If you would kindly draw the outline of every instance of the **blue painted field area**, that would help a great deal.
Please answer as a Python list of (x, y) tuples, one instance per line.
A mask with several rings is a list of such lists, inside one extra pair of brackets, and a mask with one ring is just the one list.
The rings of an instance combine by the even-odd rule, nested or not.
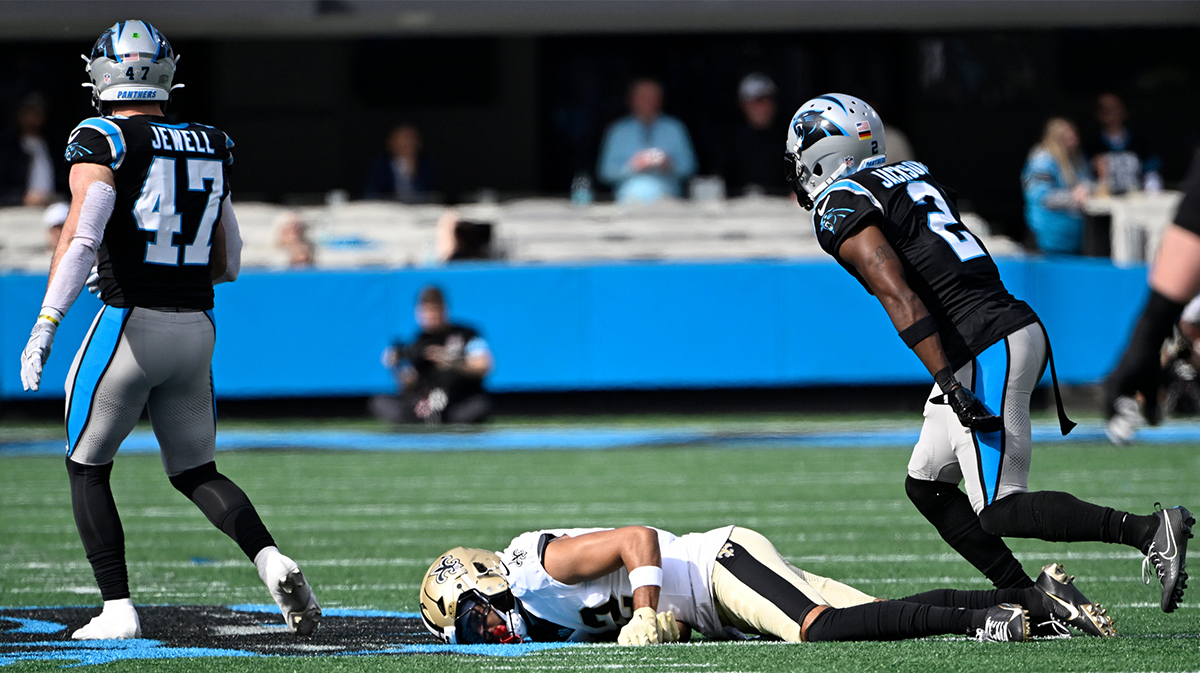
[[(703, 426), (644, 428), (594, 426), (581, 427), (503, 428), (436, 431), (384, 432), (341, 430), (246, 430), (218, 431), (217, 450), (311, 449), (333, 451), (477, 451), (532, 450), (594, 450), (662, 446), (702, 445), (735, 448), (752, 446), (785, 448), (901, 446), (915, 444), (921, 427), (914, 423), (903, 427), (863, 424), (862, 429), (803, 431), (728, 430)], [(1070, 442), (1107, 442), (1101, 421), (1082, 421), (1067, 437), (1062, 436), (1056, 423), (1037, 423), (1033, 428), (1034, 443)], [(1137, 436), (1138, 441), (1151, 444), (1200, 443), (1200, 421), (1172, 422), (1160, 427), (1143, 429)], [(0, 442), (0, 455), (55, 455), (65, 451), (65, 442), (60, 440)], [(157, 441), (148, 429), (133, 432), (122, 445), (121, 453), (156, 453), (159, 449)]]
[[(417, 613), (333, 608), (325, 610), (320, 637), (298, 638), (287, 632), (274, 605), (247, 604), (227, 606), (140, 606), (144, 637), (130, 640), (75, 641), (68, 638), (72, 630), (96, 611), (91, 607), (0, 607), (0, 667), (30, 662), (56, 661), (68, 666), (175, 659), (193, 659), (328, 655), (365, 656), (441, 653), (506, 657), (518, 657), (539, 651), (564, 647), (565, 643), (526, 643), (518, 645), (448, 645), (437, 642), (424, 629)], [(227, 647), (211, 646), (227, 643)]]

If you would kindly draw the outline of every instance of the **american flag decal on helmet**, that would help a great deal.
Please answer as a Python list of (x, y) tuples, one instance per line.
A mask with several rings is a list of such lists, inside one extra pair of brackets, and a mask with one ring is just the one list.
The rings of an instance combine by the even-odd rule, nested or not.
[(856, 123), (856, 129), (858, 133), (858, 140), (867, 140), (872, 138), (870, 123), (866, 121), (860, 121)]

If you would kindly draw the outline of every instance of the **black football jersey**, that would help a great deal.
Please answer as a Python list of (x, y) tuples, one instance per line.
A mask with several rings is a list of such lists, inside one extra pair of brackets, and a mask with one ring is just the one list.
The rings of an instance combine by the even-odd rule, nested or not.
[(961, 223), (953, 192), (933, 179), (924, 165), (912, 160), (877, 168), (863, 170), (833, 183), (815, 199), (812, 222), (821, 247), (871, 291), (853, 267), (837, 254), (843, 241), (861, 226), (874, 225), (880, 228), (902, 262), (908, 284), (935, 318), (944, 350), (956, 370), (994, 343), (1015, 330), (1037, 321), (1037, 316), (1027, 304), (1014, 298), (1004, 287), (995, 264), (982, 242)]
[(108, 166), (115, 172), (116, 202), (97, 254), (101, 295), (106, 304), (116, 307), (211, 309), (214, 303), (209, 261), (213, 228), (220, 219), (223, 201), (229, 192), (228, 172), (232, 162), (232, 142), (221, 130), (195, 123), (170, 124), (162, 117), (141, 115), (130, 117), (111, 116), (86, 119), (70, 135), (65, 157), (69, 164), (92, 163)]

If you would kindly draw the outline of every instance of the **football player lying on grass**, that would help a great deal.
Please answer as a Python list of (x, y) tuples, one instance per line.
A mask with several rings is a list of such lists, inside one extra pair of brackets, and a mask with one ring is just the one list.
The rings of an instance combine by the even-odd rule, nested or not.
[(640, 525), (613, 529), (559, 529), (528, 532), (516, 537), (502, 553), (459, 547), (442, 554), (427, 571), (420, 589), (421, 616), (428, 629), (450, 644), (506, 644), (533, 641), (587, 641), (616, 639), (621, 645), (642, 645), (689, 640), (693, 628), (713, 640), (741, 639), (752, 633), (793, 642), (891, 640), (941, 635), (965, 635), (988, 641), (1020, 641), (1029, 639), (1030, 624), (1053, 623), (1061, 635), (1069, 634), (1066, 623), (1094, 636), (1115, 636), (1113, 623), (1101, 607), (1085, 597), (1057, 563), (1045, 567), (1032, 588), (979, 591), (938, 589), (895, 600), (880, 600), (839, 582), (798, 569), (783, 559), (769, 540), (753, 530), (734, 526), (680, 536)]

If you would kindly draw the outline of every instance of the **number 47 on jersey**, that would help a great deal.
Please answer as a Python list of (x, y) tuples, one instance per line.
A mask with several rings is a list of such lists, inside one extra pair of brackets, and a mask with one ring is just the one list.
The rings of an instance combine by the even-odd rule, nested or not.
[[(211, 159), (189, 158), (185, 160), (166, 157), (155, 157), (148, 170), (145, 183), (134, 207), (134, 213), (139, 229), (154, 232), (153, 239), (147, 242), (145, 259), (147, 263), (173, 266), (186, 265), (207, 265), (209, 261), (212, 231), (220, 211), (220, 200), (224, 190), (222, 161)], [(184, 181), (192, 192), (207, 192), (207, 199), (194, 240), (183, 247), (182, 256), (174, 236), (182, 231), (182, 217), (177, 211), (176, 177), (179, 170), (184, 170)]]

